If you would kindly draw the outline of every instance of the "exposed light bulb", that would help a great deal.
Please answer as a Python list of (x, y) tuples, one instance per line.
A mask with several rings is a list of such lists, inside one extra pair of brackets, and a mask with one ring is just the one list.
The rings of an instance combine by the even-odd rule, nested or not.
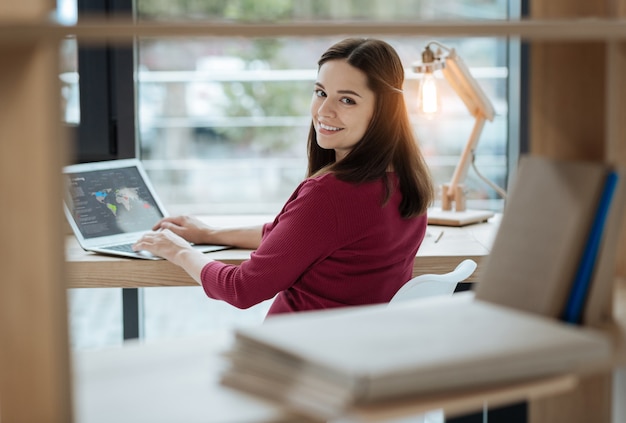
[(439, 95), (435, 78), (432, 72), (426, 72), (424, 75), (420, 85), (418, 97), (418, 108), (420, 113), (427, 115), (433, 115), (439, 112), (440, 107), (439, 100)]

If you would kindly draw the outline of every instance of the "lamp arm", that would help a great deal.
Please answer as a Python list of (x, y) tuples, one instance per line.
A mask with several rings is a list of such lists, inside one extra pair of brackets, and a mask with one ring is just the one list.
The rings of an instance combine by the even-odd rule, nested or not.
[(474, 151), (485, 123), (486, 119), (483, 115), (479, 114), (476, 118), (472, 131), (455, 169), (451, 180), (448, 187), (447, 197), (453, 199), (457, 188), (465, 179), (471, 162), (473, 157), (473, 149)]
[(450, 85), (465, 104), (469, 112), (474, 116), (480, 114), (490, 121), (494, 120), (495, 111), (491, 102), (469, 70), (461, 58), (457, 55), (455, 50), (451, 49), (445, 60), (445, 65), (442, 71), (444, 76)]

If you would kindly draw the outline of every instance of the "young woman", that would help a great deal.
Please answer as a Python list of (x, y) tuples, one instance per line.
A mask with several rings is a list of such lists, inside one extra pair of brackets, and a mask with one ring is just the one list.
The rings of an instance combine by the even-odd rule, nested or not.
[[(426, 211), (433, 198), (431, 177), (412, 132), (402, 90), (405, 71), (396, 52), (388, 43), (373, 39), (347, 39), (330, 47), (321, 57), (311, 103), (312, 122), (308, 142), (308, 176), (296, 189), (274, 221), (259, 227), (235, 229), (214, 229), (189, 216), (165, 218), (155, 225), (154, 231), (135, 244), (135, 249), (148, 251), (180, 266), (200, 284), (209, 297), (225, 301), (239, 308), (246, 308), (276, 296), (268, 314), (387, 302), (403, 284), (411, 278), (415, 255), (425, 235), (427, 223)], [(192, 249), (187, 242), (230, 245), (254, 250), (250, 259), (237, 266), (220, 263)]]

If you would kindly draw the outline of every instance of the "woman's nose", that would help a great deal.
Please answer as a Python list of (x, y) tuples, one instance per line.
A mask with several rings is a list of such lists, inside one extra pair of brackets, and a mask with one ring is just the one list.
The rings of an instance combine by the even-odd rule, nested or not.
[(322, 101), (318, 109), (318, 115), (324, 117), (331, 117), (335, 116), (335, 111), (330, 102), (326, 100)]

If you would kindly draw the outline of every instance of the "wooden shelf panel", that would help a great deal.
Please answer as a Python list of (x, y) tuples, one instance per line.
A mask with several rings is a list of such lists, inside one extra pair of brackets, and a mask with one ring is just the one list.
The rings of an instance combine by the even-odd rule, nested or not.
[(361, 22), (340, 22), (320, 21), (296, 22), (279, 24), (261, 23), (249, 23), (245, 24), (198, 21), (141, 22), (135, 23), (126, 19), (116, 19), (102, 20), (92, 19), (83, 21), (76, 25), (64, 25), (53, 22), (0, 22), (0, 43), (10, 43), (59, 39), (69, 36), (77, 36), (86, 41), (100, 42), (105, 41), (117, 41), (124, 42), (136, 37), (195, 37), (200, 36), (223, 37), (274, 37), (293, 36), (366, 35), (395, 36), (409, 35), (416, 36), (479, 37), (487, 36), (502, 37), (518, 37), (529, 40), (592, 41), (626, 40), (626, 21), (618, 19), (593, 19), (494, 21), (465, 21)]

